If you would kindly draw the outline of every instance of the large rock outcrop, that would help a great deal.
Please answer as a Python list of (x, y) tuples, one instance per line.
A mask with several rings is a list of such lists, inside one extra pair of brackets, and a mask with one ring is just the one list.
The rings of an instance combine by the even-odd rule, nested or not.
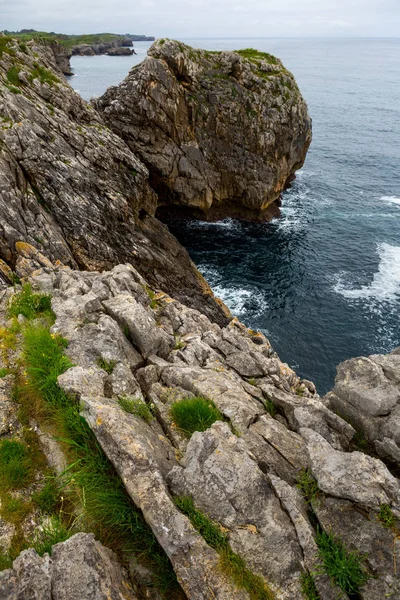
[(277, 212), (276, 201), (296, 170), (302, 166), (311, 140), (311, 121), (304, 101), (293, 77), (276, 57), (253, 50), (214, 52), (194, 49), (176, 41), (158, 40), (150, 49), (146, 60), (134, 68), (120, 85), (110, 89), (94, 103), (111, 128), (123, 138), (149, 169), (151, 185), (159, 195), (160, 215), (164, 206), (171, 212), (171, 205), (189, 215), (213, 219), (231, 216), (248, 219), (266, 219)]
[(156, 194), (148, 184), (148, 170), (120, 138), (104, 125), (99, 114), (66, 83), (54, 59), (52, 48), (32, 41), (24, 44), (3, 36), (0, 46), (0, 258), (14, 270), (17, 258), (16, 244), (29, 244), (48, 258), (82, 269), (104, 269), (125, 261), (133, 263), (150, 282), (180, 297), (182, 301), (196, 306), (220, 322), (225, 321), (224, 310), (215, 300), (210, 289), (191, 261), (187, 253), (161, 222), (154, 217), (158, 203)]
[(390, 462), (400, 466), (400, 348), (387, 355), (372, 355), (368, 357), (360, 357), (348, 360), (340, 364), (337, 368), (337, 372), (334, 389), (325, 396), (325, 401), (328, 406), (347, 419), (356, 427), (365, 444), (367, 441), (379, 456)]
[[(102, 273), (75, 271), (66, 266), (38, 265), (35, 259), (25, 259), (25, 276), (36, 286), (52, 295), (52, 307), (57, 317), (52, 332), (64, 336), (69, 342), (66, 352), (74, 365), (59, 377), (59, 385), (81, 406), (82, 414), (167, 556), (188, 599), (248, 600), (247, 590), (239, 589), (220, 567), (218, 552), (208, 545), (176, 500), (189, 495), (196, 508), (220, 527), (237, 557), (268, 586), (270, 596), (280, 600), (300, 599), (304, 573), (315, 574), (315, 585), (322, 600), (333, 600), (341, 594), (321, 567), (315, 526), (344, 540), (348, 548), (363, 556), (363, 567), (371, 577), (360, 588), (357, 598), (369, 600), (388, 596), (400, 599), (400, 580), (392, 560), (399, 550), (396, 522), (399, 513), (400, 483), (381, 460), (353, 451), (355, 430), (322, 402), (311, 382), (302, 380), (275, 355), (267, 338), (250, 330), (235, 319), (223, 328), (158, 289), (153, 290), (132, 265), (120, 265)], [(213, 402), (222, 417), (207, 430), (195, 432), (189, 441), (173, 420), (171, 409), (175, 402), (201, 395)], [(153, 410), (153, 419), (143, 419), (140, 414), (126, 412), (119, 399), (126, 396), (146, 404)], [(382, 506), (395, 519), (389, 529), (381, 522)], [(113, 365), (107, 372), (100, 365)], [(312, 493), (307, 492), (311, 480)]]

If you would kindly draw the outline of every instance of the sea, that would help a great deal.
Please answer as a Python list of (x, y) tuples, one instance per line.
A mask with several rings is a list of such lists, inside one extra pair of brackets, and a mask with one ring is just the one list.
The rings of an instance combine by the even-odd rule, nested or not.
[[(291, 188), (283, 194), (281, 216), (265, 224), (251, 224), (228, 219), (214, 224), (198, 221), (169, 223), (170, 228), (187, 250), (216, 293), (247, 326), (265, 332), (282, 360), (295, 369), (299, 375), (315, 382), (321, 396), (333, 387), (336, 365), (351, 357), (390, 352), (400, 344), (400, 39), (181, 39), (192, 46), (213, 50), (255, 48), (277, 55), (295, 76), (313, 119), (313, 141), (304, 165)], [(101, 95), (109, 86), (118, 84), (128, 73), (131, 67), (144, 59), (150, 43), (135, 43), (137, 55), (130, 57), (72, 57), (74, 74), (69, 83), (86, 99)]]

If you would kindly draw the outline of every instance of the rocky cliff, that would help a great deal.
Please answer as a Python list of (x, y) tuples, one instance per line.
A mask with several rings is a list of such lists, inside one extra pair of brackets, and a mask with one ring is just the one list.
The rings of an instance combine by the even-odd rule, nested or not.
[(132, 69), (125, 81), (109, 90), (94, 103), (111, 129), (124, 139), (132, 150), (149, 169), (151, 185), (159, 195), (160, 215), (165, 210), (171, 212), (171, 206), (189, 216), (214, 219), (232, 216), (248, 219), (266, 219), (277, 212), (276, 202), (284, 188), (303, 164), (311, 139), (311, 122), (306, 106), (293, 77), (276, 57), (250, 49), (236, 52), (213, 52), (193, 49), (181, 43), (169, 40), (159, 40), (149, 49), (147, 60)]
[(106, 126), (94, 108), (82, 100), (65, 81), (55, 61), (51, 46), (19, 42), (6, 37), (0, 38), (0, 258), (14, 269), (17, 258), (16, 244), (28, 242), (49, 258), (81, 269), (103, 269), (127, 260), (135, 265), (150, 282), (180, 297), (184, 302), (202, 305), (205, 312), (220, 322), (226, 319), (224, 310), (214, 299), (210, 289), (192, 263), (187, 253), (161, 222), (154, 217), (158, 204), (157, 196), (148, 183), (148, 170), (125, 143)]
[[(50, 536), (44, 509), (28, 511), (18, 520), (0, 508), (0, 545), (10, 552), (21, 529), (27, 537), (18, 544), (36, 548), (24, 552), (0, 576), (4, 600), (10, 600), (41, 582), (44, 590), (41, 598), (88, 598), (93, 589), (97, 598), (182, 598), (201, 600), (272, 600), (357, 598), (363, 600), (400, 597), (400, 581), (396, 566), (399, 551), (400, 483), (381, 459), (367, 453), (353, 427), (330, 408), (326, 399), (320, 399), (312, 383), (301, 379), (276, 356), (267, 338), (234, 320), (222, 328), (149, 284), (131, 265), (120, 265), (104, 273), (76, 271), (49, 263), (37, 271), (37, 256), (24, 262), (24, 274), (42, 295), (25, 288), (3, 291), (0, 308), (3, 369), (1, 415), (0, 462), (4, 441), (24, 440), (27, 432), (20, 420), (28, 411), (30, 427), (38, 434), (40, 447), (56, 470), (66, 506), (72, 506), (79, 518), (70, 519), (71, 508), (60, 513), (68, 543)], [(83, 459), (81, 425), (69, 423), (78, 413), (89, 428), (84, 435), (84, 457), (100, 450), (109, 462), (108, 478), (120, 478), (132, 507), (139, 510), (158, 545), (151, 544), (152, 552), (165, 556), (178, 581), (155, 594), (156, 564), (142, 561), (144, 550), (119, 552), (117, 557), (78, 531), (94, 531), (103, 541), (111, 540), (109, 518), (101, 499), (108, 490), (96, 488), (94, 507), (103, 521), (100, 529), (93, 512), (93, 493), (77, 467)], [(397, 361), (380, 356), (379, 362), (392, 366), (391, 384), (400, 392)], [(49, 357), (36, 350), (39, 339), (55, 346)], [(35, 495), (47, 484), (42, 472), (36, 474)], [(112, 523), (118, 522), (121, 500), (114, 499)], [(14, 497), (26, 500), (27, 491), (15, 488)], [(377, 395), (375, 405), (386, 411), (386, 400)], [(68, 597), (58, 578), (61, 573), (72, 595)], [(60, 425), (69, 429), (70, 442), (60, 435)], [(54, 317), (45, 317), (49, 297)], [(27, 406), (25, 388), (36, 400)], [(89, 430), (99, 446), (89, 443)], [(141, 530), (143, 540), (151, 535)]]

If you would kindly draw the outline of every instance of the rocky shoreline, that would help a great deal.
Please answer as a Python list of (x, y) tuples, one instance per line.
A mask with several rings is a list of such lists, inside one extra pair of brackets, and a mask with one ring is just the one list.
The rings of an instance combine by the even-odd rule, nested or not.
[(263, 220), (276, 210), (280, 193), (304, 160), (311, 138), (311, 121), (295, 81), (277, 58), (254, 51), (207, 53), (170, 40), (159, 40), (125, 81), (88, 105), (66, 84), (53, 46), (0, 37), (0, 443), (0, 598), (153, 600), (335, 600), (399, 599), (400, 438), (399, 434), (400, 352), (351, 360), (339, 365), (334, 390), (321, 399), (313, 383), (302, 379), (276, 355), (268, 339), (237, 321), (214, 295), (186, 253), (156, 215), (171, 210), (211, 219), (228, 214)]

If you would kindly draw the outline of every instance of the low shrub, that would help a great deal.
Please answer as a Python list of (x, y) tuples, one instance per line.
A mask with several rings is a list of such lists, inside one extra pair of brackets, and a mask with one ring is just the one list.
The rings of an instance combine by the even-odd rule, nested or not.
[(206, 431), (215, 422), (219, 420), (223, 420), (223, 416), (211, 400), (201, 397), (194, 397), (181, 400), (172, 404), (170, 411), (171, 416), (179, 429), (185, 436), (190, 438), (195, 431)]

